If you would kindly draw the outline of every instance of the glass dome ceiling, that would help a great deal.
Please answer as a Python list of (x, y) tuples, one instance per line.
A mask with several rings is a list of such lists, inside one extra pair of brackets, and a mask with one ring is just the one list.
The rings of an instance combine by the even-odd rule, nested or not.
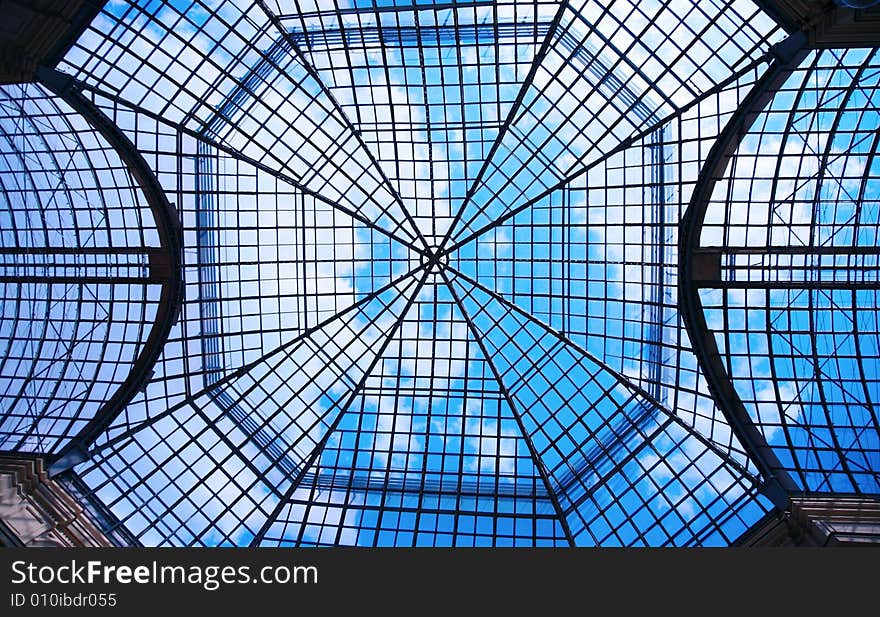
[[(107, 532), (144, 545), (728, 545), (795, 493), (880, 493), (878, 281), (878, 55), (873, 49), (810, 51), (752, 0), (684, 2), (420, 2), (136, 2), (113, 0), (96, 15), (55, 68), (42, 68), (36, 84), (2, 87), (5, 178), (33, 178), (5, 188), (2, 400), (1, 448), (47, 455), (51, 471), (98, 514)], [(134, 272), (85, 281), (95, 253), (139, 256)], [(12, 363), (46, 340), (77, 351), (76, 362)], [(81, 260), (65, 279), (34, 247)], [(79, 137), (60, 164), (45, 155), (67, 131)], [(66, 221), (92, 217), (103, 234), (72, 234)], [(76, 390), (83, 367), (90, 367), (103, 389)], [(103, 344), (81, 344), (86, 323), (100, 330)], [(57, 313), (68, 329), (48, 328)], [(105, 313), (76, 312), (82, 303)]]

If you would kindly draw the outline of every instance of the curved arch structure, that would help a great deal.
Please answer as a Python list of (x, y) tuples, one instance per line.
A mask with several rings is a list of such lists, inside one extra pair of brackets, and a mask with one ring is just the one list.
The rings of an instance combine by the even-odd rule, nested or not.
[[(872, 451), (857, 409), (821, 379), (824, 397), (797, 421), (854, 419), (836, 438), (843, 451), (857, 441), (867, 459), (844, 456), (849, 472), (803, 462), (798, 469), (769, 432), (766, 411), (791, 402), (783, 383), (807, 383), (800, 358), (783, 368), (768, 361), (749, 370), (774, 370), (761, 397), (743, 395), (739, 349), (762, 359), (751, 320), (717, 327), (714, 299), (702, 290), (724, 286), (721, 255), (736, 254), (724, 232), (718, 246), (702, 243), (716, 218), (737, 229), (716, 191), (740, 160), (763, 111), (791, 104), (788, 84), (816, 36), (801, 32), (797, 14), (783, 27), (751, 1), (507, 0), (298, 2), (121, 0), (106, 4), (41, 80), (93, 124), (136, 176), (125, 188), (143, 195), (140, 205), (173, 196), (181, 230), (158, 220), (171, 209), (141, 209), (133, 230), (167, 227), (159, 248), (179, 241), (179, 268), (188, 274), (179, 321), (167, 320), (175, 277), (157, 283), (153, 333), (132, 335), (149, 348), (153, 375), (139, 383), (123, 379), (119, 396), (54, 451), (54, 469), (127, 542), (151, 545), (680, 546), (730, 544), (767, 515), (782, 512), (791, 493), (821, 484), (814, 472), (826, 473), (831, 491), (852, 480), (867, 492)], [(795, 304), (793, 314), (823, 324), (841, 319), (813, 295), (813, 312)], [(859, 97), (875, 74), (866, 69), (843, 107), (870, 108)], [(857, 310), (861, 357), (870, 357), (873, 328)], [(822, 185), (813, 207), (824, 230), (827, 203), (843, 203)], [(871, 252), (855, 243), (857, 264), (840, 272), (869, 272)], [(811, 357), (814, 378), (829, 372), (818, 342)], [(797, 431), (780, 419), (781, 432), (803, 453)], [(851, 31), (829, 12), (831, 34), (844, 38)], [(822, 169), (837, 170), (835, 145)], [(871, 14), (856, 24), (869, 37)], [(824, 465), (830, 449), (815, 448)]]
[(715, 145), (685, 218), (680, 260), (682, 305), (696, 349), (717, 399), (764, 472), (786, 494), (805, 492), (879, 493), (880, 439), (876, 376), (880, 367), (877, 315), (880, 189), (877, 161), (880, 117), (871, 101), (877, 92), (878, 53), (876, 49), (801, 52), (777, 63)]
[(31, 452), (56, 460), (79, 448), (116, 417), (148, 379), (182, 300), (179, 226), (175, 212), (140, 155), (123, 134), (73, 88), (44, 71), (42, 83), (3, 86), (2, 97), (4, 231), (2, 235), (3, 335), (5, 348), (1, 370), (3, 388), (2, 449)]

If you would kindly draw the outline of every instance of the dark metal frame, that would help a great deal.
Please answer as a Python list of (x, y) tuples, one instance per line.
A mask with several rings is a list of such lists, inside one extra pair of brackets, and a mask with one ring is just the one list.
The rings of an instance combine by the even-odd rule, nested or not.
[[(730, 384), (701, 310), (697, 289), (714, 281), (717, 257), (698, 250), (699, 227), (714, 183), (751, 122), (804, 52), (803, 33), (770, 48), (779, 31), (763, 24), (740, 38), (718, 25), (716, 13), (735, 9), (695, 2), (697, 28), (680, 17), (683, 33), (658, 32), (634, 2), (628, 21), (603, 4), (589, 20), (566, 2), (526, 2), (520, 10), (529, 17), (502, 24), (497, 3), (473, 2), (322, 10), (285, 16), (259, 0), (248, 8), (199, 4), (188, 14), (125, 3), (102, 10), (109, 32), (92, 27), (41, 80), (94, 125), (121, 155), (148, 197), (170, 257), (155, 273), (163, 281), (162, 306), (135, 371), (95, 418), (52, 462), (108, 527), (143, 543), (340, 544), (352, 529), (366, 543), (688, 544), (729, 541), (773, 507), (784, 508), (796, 486), (757, 430)], [(756, 80), (715, 143), (698, 178), (685, 172), (687, 146), (710, 144), (707, 136), (685, 137), (684, 122), (721, 123), (720, 98), (739, 95)], [(359, 84), (391, 90), (394, 70), (425, 118), (375, 118), (380, 102), (354, 90)], [(702, 38), (729, 43), (736, 52), (712, 58), (716, 74), (683, 64)], [(657, 68), (630, 51), (654, 37), (676, 60), (658, 61), (671, 86), (649, 77)], [(406, 190), (401, 164), (426, 164), (431, 196)], [(494, 43), (513, 58), (465, 59), (461, 49)], [(607, 212), (629, 206), (643, 199), (637, 223), (604, 218)], [(681, 225), (676, 198), (693, 179), (697, 185)], [(579, 218), (602, 213), (582, 226), (604, 237), (574, 240)], [(479, 426), (469, 426), (465, 404), (474, 397), (480, 404)], [(144, 53), (134, 43), (146, 22), (156, 27)], [(586, 93), (561, 101), (573, 87), (590, 86), (596, 108), (586, 108)], [(417, 151), (426, 142), (426, 160), (401, 160), (399, 147)], [(443, 172), (462, 185), (439, 196)], [(448, 228), (438, 224), (441, 198), (449, 202)], [(125, 404), (143, 387), (136, 414), (129, 418)], [(645, 293), (629, 300), (622, 289), (635, 284)], [(467, 112), (468, 95), (488, 111)], [(209, 104), (200, 87), (222, 94)], [(490, 243), (509, 254), (488, 256)], [(503, 71), (525, 76), (503, 83)], [(294, 144), (316, 159), (303, 161)], [(298, 127), (284, 113), (304, 116)], [(462, 361), (461, 376), (448, 367)], [(679, 263), (669, 263), (677, 243)]]
[(161, 353), (172, 326), (178, 318), (182, 305), (184, 289), (181, 264), (182, 232), (177, 212), (168, 199), (143, 157), (128, 138), (81, 94), (75, 82), (63, 74), (51, 69), (39, 69), (38, 74), (41, 83), (61, 98), (91, 124), (119, 154), (143, 192), (154, 217), (161, 247), (150, 252), (150, 281), (162, 284), (158, 309), (148, 337), (128, 376), (90, 421), (59, 451), (49, 458), (48, 472), (53, 475), (60, 473), (85, 460), (88, 446), (118, 415), (149, 379), (152, 367)]
[[(0, 253), (14, 265), (29, 257), (50, 259), (54, 256), (92, 258), (101, 263), (101, 258), (142, 260), (146, 263), (146, 275), (136, 275), (121, 261), (118, 273), (104, 272), (71, 274), (71, 270), (59, 265), (51, 271), (36, 269), (30, 274), (27, 269), (0, 277), (5, 284), (25, 284), (29, 283), (81, 285), (90, 284), (137, 284), (162, 285), (152, 324), (144, 324), (150, 331), (137, 356), (131, 364), (129, 374), (117, 383), (117, 387), (77, 433), (58, 444), (49, 452), (43, 452), (48, 460), (48, 471), (54, 475), (82, 461), (88, 444), (116, 417), (149, 379), (152, 367), (161, 353), (172, 323), (177, 319), (182, 302), (183, 284), (180, 265), (181, 233), (176, 211), (168, 201), (142, 156), (124, 134), (81, 95), (69, 78), (50, 69), (42, 68), (38, 71), (42, 85), (84, 118), (118, 155), (142, 190), (154, 219), (160, 246), (140, 249), (125, 247), (96, 248), (86, 247), (6, 247)], [(71, 417), (69, 421), (83, 421), (78, 417)]]
[(739, 439), (757, 464), (764, 479), (762, 490), (776, 506), (783, 509), (787, 506), (789, 494), (796, 491), (797, 487), (748, 415), (728, 376), (713, 336), (707, 325), (698, 290), (720, 270), (719, 256), (699, 250), (699, 237), (711, 194), (716, 181), (722, 178), (730, 157), (760, 111), (771, 101), (776, 90), (806, 55), (804, 35), (799, 33), (791, 36), (775, 48), (776, 60), (746, 98), (732, 117), (708, 155), (688, 208), (682, 219), (679, 240), (679, 305), (695, 352), (699, 359), (712, 394)]
[[(770, 103), (787, 78), (799, 67), (808, 54), (807, 37), (803, 32), (796, 32), (774, 50), (777, 59), (733, 116), (709, 154), (687, 211), (682, 220), (679, 247), (679, 304), (693, 344), (714, 397), (764, 478), (762, 491), (784, 512), (791, 496), (811, 492), (802, 479), (795, 479), (765, 439), (762, 425), (749, 415), (725, 364), (729, 359), (729, 351), (720, 353), (714, 334), (707, 325), (704, 307), (699, 295), (700, 289), (806, 289), (849, 290), (878, 288), (876, 281), (830, 280), (724, 280), (722, 273), (723, 255), (829, 255), (876, 255), (880, 249), (869, 246), (758, 246), (701, 248), (700, 237), (715, 183), (726, 177), (725, 170), (758, 116)], [(819, 176), (821, 184), (830, 148), (841, 116), (838, 112), (830, 131)], [(840, 455), (841, 464), (846, 470), (847, 462), (828, 417), (833, 449)], [(841, 111), (852, 93), (861, 70), (853, 78), (840, 104)], [(869, 160), (858, 198), (860, 207), (870, 168)], [(816, 331), (811, 312), (809, 334), (815, 343)], [(812, 199), (814, 213), (820, 200), (818, 188)], [(786, 454), (795, 460), (794, 467), (800, 468), (793, 450)], [(735, 266), (726, 266), (732, 272)]]
[[(646, 327), (652, 338), (644, 361), (655, 378), (660, 372), (662, 348), (667, 345), (665, 333), (670, 310), (665, 299), (666, 287), (670, 283), (662, 265), (662, 256), (672, 231), (663, 221), (666, 216), (666, 172), (663, 168), (666, 152), (665, 123), (694, 109), (700, 101), (716, 95), (742, 76), (752, 71), (764, 60), (760, 57), (745, 66), (737, 67), (728, 78), (701, 94), (698, 99), (678, 108), (670, 100), (664, 102), (671, 113), (664, 118), (644, 94), (631, 89), (625, 79), (615, 76), (615, 68), (602, 59), (602, 53), (609, 53), (640, 70), (606, 39), (601, 43), (606, 51), (594, 49), (579, 40), (580, 35), (571, 22), (572, 16), (579, 28), (589, 24), (570, 11), (567, 3), (559, 3), (554, 16), (546, 27), (535, 25), (519, 28), (535, 47), (534, 57), (529, 60), (529, 71), (493, 137), (483, 143), (489, 150), (483, 156), (482, 170), (474, 177), (468, 179), (468, 189), (459, 202), (444, 240), (436, 247), (424, 240), (422, 246), (386, 226), (379, 225), (348, 205), (329, 200), (295, 172), (276, 168), (266, 163), (272, 156), (244, 155), (224, 143), (223, 126), (215, 129), (214, 125), (234, 122), (253, 96), (250, 92), (268, 75), (279, 71), (288, 56), (297, 57), (305, 73), (318, 82), (321, 94), (310, 95), (326, 97), (331, 108), (353, 129), (353, 122), (347, 120), (349, 112), (359, 117), (358, 105), (346, 107), (340, 105), (332, 88), (328, 88), (315, 68), (311, 37), (301, 33), (295, 35), (287, 29), (292, 16), (276, 17), (264, 4), (258, 4), (269, 19), (271, 27), (259, 34), (273, 40), (271, 48), (259, 52), (257, 61), (238, 80), (238, 89), (228, 95), (213, 116), (200, 116), (200, 124), (190, 121), (199, 114), (192, 112), (180, 123), (164, 121), (160, 113), (146, 105), (128, 101), (85, 73), (82, 77), (91, 82), (84, 86), (96, 100), (100, 99), (173, 127), (177, 134), (195, 138), (202, 146), (196, 155), (196, 166), (200, 171), (200, 191), (212, 192), (214, 170), (210, 164), (215, 152), (254, 167), (293, 187), (305, 197), (330, 206), (380, 234), (394, 236), (403, 245), (414, 251), (420, 264), (409, 275), (412, 281), (418, 281), (417, 292), (407, 294), (408, 304), (397, 316), (394, 324), (387, 330), (361, 379), (354, 384), (344, 401), (339, 401), (339, 408), (344, 409), (365, 391), (367, 377), (390, 344), (400, 345), (394, 334), (413, 321), (406, 318), (409, 308), (419, 304), (419, 311), (425, 304), (415, 299), (421, 289), (434, 288), (435, 298), (441, 289), (450, 296), (444, 304), (455, 308), (468, 333), (467, 340), (471, 340), (484, 358), (489, 381), (497, 384), (498, 392), (512, 412), (512, 417), (537, 471), (536, 478), (541, 485), (560, 525), (562, 535), (566, 544), (609, 541), (624, 543), (636, 541), (647, 542), (650, 528), (662, 535), (680, 532), (665, 531), (662, 524), (647, 525), (642, 531), (626, 530), (601, 532), (598, 527), (606, 515), (600, 511), (594, 519), (588, 512), (608, 497), (599, 497), (611, 489), (627, 466), (638, 466), (642, 457), (661, 447), (660, 443), (675, 431), (676, 448), (685, 440), (700, 444), (719, 468), (728, 468), (747, 488), (746, 495), (758, 484), (758, 479), (729, 452), (703, 436), (671, 410), (663, 400), (664, 392), (660, 385), (650, 380), (637, 381), (625, 375), (621, 367), (597, 356), (571, 337), (579, 336), (576, 325), (572, 332), (558, 332), (468, 274), (469, 266), (460, 260), (452, 264), (453, 253), (478, 237), (500, 230), (504, 225), (516, 224), (516, 215), (525, 214), (531, 206), (540, 206), (541, 198), (559, 193), (567, 195), (570, 184), (574, 190), (582, 190), (579, 182), (585, 182), (589, 171), (634, 147), (642, 140), (650, 141), (644, 166), (644, 178), (639, 187), (650, 192), (652, 205), (645, 227), (647, 233), (653, 233), (655, 256), (648, 275), (654, 282), (650, 300), (640, 304), (638, 321), (640, 334)], [(625, 112), (633, 117), (638, 129), (634, 135), (624, 140), (598, 159), (583, 168), (576, 166), (560, 180), (537, 195), (527, 195), (522, 203), (491, 222), (461, 236), (455, 228), (460, 219), (468, 225), (475, 215), (466, 211), (469, 200), (475, 196), (484, 176), (489, 174), (489, 161), (500, 149), (505, 139), (522, 139), (511, 132), (519, 114), (525, 107), (523, 103), (546, 56), (557, 38), (558, 53), (576, 58), (582, 75), (599, 81), (601, 90), (609, 108), (613, 99), (619, 98)], [(552, 470), (541, 457), (554, 455), (544, 446), (538, 444), (532, 439), (542, 427), (527, 426), (527, 422), (534, 424), (533, 414), (523, 404), (509, 382), (515, 375), (508, 374), (493, 359), (499, 351), (489, 348), (483, 325), (477, 322), (483, 317), (470, 314), (485, 302), (491, 302), (499, 310), (523, 320), (540, 331), (541, 342), (533, 341), (531, 353), (544, 343), (565, 351), (566, 356), (592, 368), (578, 369), (595, 379), (601, 374), (602, 389), (618, 387), (629, 393), (620, 404), (629, 407), (618, 419), (609, 417), (603, 422), (602, 435), (596, 434), (591, 446), (584, 445), (589, 451), (577, 454), (580, 463), (569, 462), (566, 469), (554, 464)], [(300, 487), (308, 488), (317, 499), (314, 491), (319, 487), (336, 487), (341, 483), (353, 490), (360, 482), (355, 475), (344, 481), (338, 479), (335, 471), (329, 475), (318, 459), (347, 418), (345, 413), (327, 417), (328, 430), (316, 434), (314, 446), (300, 463), (287, 457), (294, 453), (290, 445), (273, 437), (272, 420), (253, 416), (248, 409), (258, 403), (245, 400), (258, 392), (255, 384), (240, 392), (240, 387), (228, 388), (234, 381), (245, 377), (269, 357), (282, 358), (300, 341), (319, 332), (329, 321), (321, 320), (284, 345), (268, 350), (260, 357), (248, 364), (230, 372), (231, 367), (207, 365), (201, 376), (204, 382), (184, 399), (137, 424), (123, 426), (101, 438), (90, 451), (95, 460), (80, 468), (84, 478), (99, 491), (117, 481), (111, 475), (98, 480), (102, 465), (110, 466), (116, 450), (137, 434), (150, 432), (155, 427), (173, 418), (184, 427), (190, 408), (199, 417), (211, 423), (213, 413), (201, 402), (206, 396), (214, 400), (225, 415), (232, 419), (253, 444), (266, 453), (274, 452), (270, 459), (289, 476), (282, 483), (274, 485), (269, 480), (271, 473), (261, 468), (259, 462), (248, 464), (248, 469), (274, 494), (280, 498), (264, 516), (262, 526), (253, 530), (251, 543), (257, 544), (267, 540), (275, 541), (275, 531), (269, 531), (278, 518), (284, 519), (295, 500)], [(202, 350), (213, 359), (217, 354), (204, 346), (210, 338), (221, 333), (221, 328), (211, 326), (219, 311), (209, 306), (217, 294), (213, 289), (220, 276), (205, 271), (215, 267), (205, 263), (205, 258), (214, 259), (214, 240), (206, 235), (199, 235), (199, 272), (204, 300), (199, 306), (203, 333)], [(454, 37), (458, 40), (460, 27), (468, 33), (467, 26), (436, 26), (416, 24), (415, 29), (425, 28), (413, 39), (412, 27), (401, 25), (380, 27), (377, 35), (381, 41), (396, 36), (402, 42), (408, 35), (407, 44), (415, 46), (424, 65), (432, 44), (443, 48), (445, 37)], [(626, 482), (642, 481), (655, 486), (662, 493), (663, 484), (652, 478), (653, 469), (643, 469), (639, 480), (634, 477)], [(354, 129), (360, 145), (370, 153), (369, 140), (365, 129), (358, 127)], [(596, 485), (586, 492), (582, 487), (590, 473), (600, 476)], [(568, 268), (581, 268), (589, 262), (568, 256)], [(698, 472), (705, 478), (692, 491), (711, 481), (712, 471), (708, 468)], [(580, 417), (581, 428), (570, 429), (591, 432), (598, 429), (588, 427), (591, 421)], [(221, 441), (234, 450), (237, 446), (231, 435), (220, 435)], [(352, 32), (342, 30), (335, 44), (351, 39)], [(217, 225), (216, 219), (197, 218), (211, 230)], [(426, 67), (421, 72), (422, 89), (427, 99)], [(394, 481), (386, 472), (386, 491), (393, 491)], [(612, 135), (613, 126), (599, 126), (603, 135)], [(361, 298), (362, 303), (378, 297), (379, 290)], [(269, 397), (263, 405), (270, 407), (283, 404)], [(551, 382), (547, 395), (554, 394), (561, 386)], [(670, 471), (675, 479), (684, 474), (684, 470), (675, 469)], [(430, 324), (435, 330), (441, 323), (436, 314)], [(304, 525), (298, 532), (297, 541), (303, 542)], [(406, 12), (401, 7), (381, 13)], [(577, 530), (569, 523), (579, 517), (587, 517), (576, 522)], [(616, 527), (626, 524), (615, 519), (610, 524)], [(402, 339), (414, 341), (413, 334), (404, 334)], [(171, 463), (170, 458), (158, 464), (167, 468)], [(663, 497), (672, 506), (678, 498)], [(441, 396), (441, 392), (431, 390), (427, 396)], [(213, 208), (207, 195), (204, 207)], [(635, 510), (646, 511), (647, 501)], [(687, 529), (686, 534), (701, 534), (696, 530)], [(384, 176), (382, 182), (391, 183), (395, 180)], [(417, 508), (411, 512), (419, 518), (421, 510)], [(408, 222), (412, 223), (412, 218), (404, 207)], [(563, 16), (570, 20), (562, 29)], [(521, 389), (524, 383), (516, 382), (516, 388)], [(475, 33), (475, 41), (480, 40), (480, 32)], [(285, 417), (276, 411), (272, 417)], [(531, 156), (541, 162), (537, 152)], [(729, 497), (737, 503), (743, 498)], [(558, 72), (551, 78), (560, 79)], [(201, 198), (197, 198), (196, 204), (202, 204)], [(202, 441), (210, 440), (206, 433)], [(360, 9), (368, 15), (372, 11)], [(182, 504), (183, 497), (175, 503)]]

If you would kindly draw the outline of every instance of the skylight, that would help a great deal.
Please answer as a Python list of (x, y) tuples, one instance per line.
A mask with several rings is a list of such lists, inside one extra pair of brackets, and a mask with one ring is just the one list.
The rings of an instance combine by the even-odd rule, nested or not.
[[(182, 291), (179, 306), (150, 294), (148, 283), (124, 281), (138, 321), (150, 325), (152, 304), (177, 307), (164, 347), (137, 392), (113, 414), (84, 411), (85, 395), (68, 394), (57, 413), (71, 428), (4, 428), (3, 440), (35, 434), (31, 450), (61, 455), (54, 466), (143, 545), (727, 545), (780, 503), (770, 469), (791, 472), (798, 489), (877, 492), (877, 293), (876, 52), (814, 53), (797, 68), (780, 68), (785, 32), (751, 0), (683, 2), (530, 1), (253, 3), (249, 2), (108, 2), (51, 74), (57, 87), (3, 88), (8, 105), (53, 105), (65, 122), (85, 122), (64, 103), (72, 90), (123, 134), (154, 175), (179, 219)], [(745, 137), (724, 128), (780, 70), (790, 76)], [(699, 266), (708, 246), (722, 253), (719, 279), (681, 278), (681, 252)], [(733, 162), (711, 188), (701, 173), (718, 140), (731, 144)], [(125, 234), (151, 227), (146, 213), (136, 224), (109, 224), (107, 245), (160, 246)], [(832, 332), (810, 351), (802, 347), (802, 321), (816, 316)], [(779, 461), (757, 457), (739, 422), (758, 428)], [(722, 381), (734, 385), (743, 412), (734, 416), (716, 406)], [(790, 283), (812, 275), (818, 265), (830, 291), (815, 294)], [(150, 199), (103, 194), (108, 212)], [(829, 126), (821, 105), (853, 115)], [(771, 187), (764, 159), (786, 170)], [(63, 212), (92, 208), (94, 200), (73, 199)], [(850, 453), (826, 461), (828, 442)], [(792, 247), (845, 246), (803, 255)], [(811, 209), (786, 197), (806, 192)], [(807, 153), (829, 148), (812, 168)], [(694, 293), (685, 307), (678, 292), (685, 286)], [(699, 217), (688, 207), (706, 193)], [(29, 206), (9, 205), (17, 222)], [(61, 219), (43, 224), (63, 236)], [(14, 134), (36, 140), (42, 128)], [(33, 302), (43, 288), (17, 296)], [(697, 231), (682, 236), (683, 218)]]

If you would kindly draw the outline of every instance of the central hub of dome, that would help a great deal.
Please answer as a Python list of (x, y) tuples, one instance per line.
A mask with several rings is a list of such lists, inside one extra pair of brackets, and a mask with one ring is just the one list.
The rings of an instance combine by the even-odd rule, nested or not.
[(422, 253), (421, 260), (422, 265), (427, 268), (430, 273), (438, 273), (444, 269), (448, 264), (448, 255), (438, 246), (431, 246), (426, 249), (424, 253)]

